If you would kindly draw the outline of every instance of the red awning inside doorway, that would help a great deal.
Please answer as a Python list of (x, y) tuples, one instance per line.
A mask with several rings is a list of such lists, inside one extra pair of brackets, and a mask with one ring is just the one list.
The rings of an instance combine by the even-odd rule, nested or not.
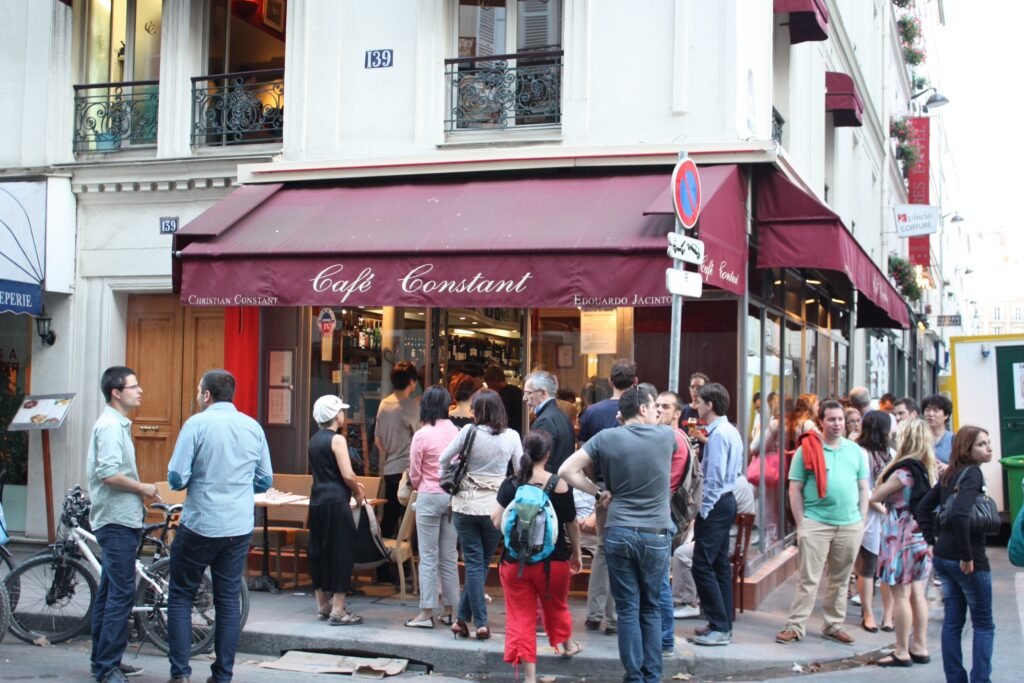
[(910, 323), (907, 305), (885, 275), (864, 251), (834, 212), (815, 198), (795, 185), (776, 170), (771, 170), (757, 177), (756, 205), (759, 242), (757, 268), (807, 268), (843, 272), (859, 292), (857, 321), (858, 327), (909, 328)]
[(824, 0), (774, 0), (774, 13), (789, 13), (790, 44), (815, 41), (825, 41), (829, 36), (829, 14)]
[(833, 122), (835, 127), (859, 127), (863, 125), (863, 103), (856, 89), (855, 83), (849, 75), (839, 72), (826, 72), (826, 86), (825, 109), (833, 114)]
[[(188, 305), (352, 305), (536, 307), (541, 306), (636, 306), (669, 304), (663, 271), (672, 264), (665, 252), (673, 219), (662, 215), (644, 215), (644, 209), (670, 185), (670, 171), (654, 173), (598, 173), (560, 172), (528, 177), (498, 176), (485, 179), (445, 178), (379, 178), (328, 185), (243, 186), (179, 231), (175, 239), (182, 302)], [(706, 197), (707, 231), (713, 231), (711, 216), (718, 213), (726, 220), (742, 218), (746, 195), (737, 179)], [(745, 288), (746, 262), (731, 265), (740, 286)], [(745, 247), (745, 222), (740, 220), (738, 229)], [(735, 203), (736, 210), (715, 207)]]

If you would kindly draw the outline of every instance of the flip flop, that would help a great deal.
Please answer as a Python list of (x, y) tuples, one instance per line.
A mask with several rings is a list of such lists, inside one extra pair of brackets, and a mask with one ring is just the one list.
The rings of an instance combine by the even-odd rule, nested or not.
[(931, 660), (930, 655), (925, 654), (925, 655), (916, 654), (911, 652), (910, 655), (912, 662), (916, 664), (928, 664)]
[[(555, 648), (556, 653), (565, 658), (572, 658), (584, 650), (582, 644), (575, 640), (574, 640), (561, 644), (561, 646), (556, 645)], [(572, 649), (568, 649), (571, 645)]]
[(895, 655), (889, 655), (888, 657), (881, 659), (876, 662), (876, 665), (883, 668), (897, 667), (902, 668), (910, 668), (913, 664), (913, 659), (908, 659), (904, 660), (896, 657)]

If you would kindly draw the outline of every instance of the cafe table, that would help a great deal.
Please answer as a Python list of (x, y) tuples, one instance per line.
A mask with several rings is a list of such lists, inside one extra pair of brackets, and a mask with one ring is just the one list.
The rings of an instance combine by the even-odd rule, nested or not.
[[(255, 494), (254, 501), (255, 507), (263, 509), (262, 520), (262, 551), (261, 571), (260, 575), (250, 580), (248, 587), (250, 591), (264, 591), (277, 594), (280, 590), (277, 581), (269, 574), (269, 527), (268, 520), (270, 507), (279, 506), (309, 507), (310, 501), (308, 497), (296, 494), (279, 492), (274, 494), (263, 493)], [(367, 498), (366, 501), (370, 506), (375, 507), (385, 504), (387, 500), (380, 498)], [(350, 501), (351, 506), (355, 508), (356, 502), (354, 496)]]

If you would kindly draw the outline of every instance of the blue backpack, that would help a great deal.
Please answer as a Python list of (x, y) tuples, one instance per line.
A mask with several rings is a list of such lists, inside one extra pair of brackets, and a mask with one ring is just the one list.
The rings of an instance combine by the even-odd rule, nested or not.
[(553, 551), (558, 534), (558, 520), (549, 496), (557, 485), (559, 477), (553, 474), (543, 488), (532, 484), (523, 484), (518, 487), (514, 498), (504, 511), (501, 525), (506, 549), (509, 557), (519, 561), (518, 577), (523, 575), (524, 565), (547, 560)]

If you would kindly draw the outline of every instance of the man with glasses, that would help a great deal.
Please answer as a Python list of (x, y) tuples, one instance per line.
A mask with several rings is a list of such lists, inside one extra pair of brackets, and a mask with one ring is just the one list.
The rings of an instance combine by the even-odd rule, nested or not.
[[(660, 605), (663, 581), (668, 571), (672, 525), (669, 507), (670, 461), (676, 445), (671, 431), (658, 424), (655, 394), (645, 384), (624, 391), (619, 401), (619, 411), (624, 425), (602, 431), (587, 442), (560, 467), (558, 474), (575, 488), (597, 497), (598, 503), (609, 505), (605, 531), (605, 548), (611, 588), (618, 614), (618, 643), (620, 660), (626, 671), (623, 681), (654, 683), (662, 678), (662, 613)], [(599, 465), (608, 488), (600, 488), (584, 472), (592, 464)]]
[(568, 417), (559, 409), (556, 399), (558, 388), (558, 382), (554, 375), (545, 371), (535, 371), (527, 376), (524, 384), (523, 399), (536, 416), (530, 431), (540, 430), (547, 432), (552, 441), (552, 451), (547, 466), (548, 471), (556, 472), (558, 468), (572, 453), (575, 446), (574, 431)]
[(143, 392), (134, 371), (124, 366), (115, 366), (105, 370), (101, 378), (101, 390), (107, 405), (94, 424), (88, 448), (87, 469), (88, 488), (91, 501), (90, 523), (102, 551), (102, 571), (93, 609), (91, 625), (92, 642), (91, 673), (99, 683), (122, 681), (141, 673), (142, 669), (121, 662), (128, 640), (128, 623), (135, 595), (135, 560), (142, 534), (146, 500), (161, 501), (154, 483), (140, 483), (128, 414), (140, 405)]

